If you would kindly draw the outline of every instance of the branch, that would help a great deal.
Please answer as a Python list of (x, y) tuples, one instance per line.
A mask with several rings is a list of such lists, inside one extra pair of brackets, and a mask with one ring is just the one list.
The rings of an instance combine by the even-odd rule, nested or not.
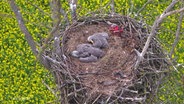
[(38, 5), (32, 3), (34, 2), (27, 0), (26, 1), (27, 3), (31, 5), (37, 9), (42, 13), (45, 15), (51, 16), (50, 15), (50, 13), (45, 12), (45, 11), (38, 6)]
[(127, 16), (130, 16), (133, 12), (133, 8), (134, 4), (132, 0), (129, 0), (130, 2), (129, 6), (130, 4), (130, 8), (129, 8)]
[(62, 66), (66, 66), (62, 61), (60, 62), (51, 58), (52, 57), (46, 56), (44, 55), (45, 58), (51, 62), (55, 64), (62, 65)]
[(138, 10), (137, 15), (138, 16), (141, 11), (144, 10), (144, 9), (147, 5), (153, 1), (154, 0), (148, 0), (142, 7), (142, 8)]
[(35, 56), (39, 53), (37, 53), (36, 45), (33, 38), (29, 32), (27, 28), (24, 23), (24, 21), (22, 15), (20, 11), (15, 3), (15, 1), (13, 0), (9, 0), (9, 1), (11, 8), (15, 15), (18, 22), (18, 24), (21, 30), (24, 34), (27, 41), (30, 46), (32, 51)]
[(144, 55), (145, 55), (150, 43), (152, 38), (153, 38), (156, 33), (156, 29), (158, 28), (160, 24), (163, 20), (165, 18), (170, 15), (184, 11), (184, 8), (182, 8), (178, 10), (169, 11), (173, 8), (173, 7), (178, 1), (177, 0), (173, 0), (172, 2), (160, 16), (155, 20), (150, 33), (145, 44), (145, 46), (144, 46), (142, 51), (138, 57), (137, 61), (134, 68), (136, 69), (139, 65), (140, 63), (143, 59), (142, 57), (144, 57)]
[(169, 56), (172, 60), (172, 55), (174, 52), (174, 50), (179, 40), (179, 38), (181, 27), (184, 14), (184, 12), (181, 12), (179, 19), (179, 21), (177, 27), (176, 34), (174, 35), (176, 35), (173, 45), (172, 43), (172, 48), (170, 52)]
[(76, 12), (77, 4), (76, 6), (77, 0), (70, 0), (69, 4), (70, 6), (72, 19), (73, 22), (77, 20), (77, 16)]
[(115, 11), (115, 5), (114, 7), (115, 3), (114, 5), (114, 0), (111, 0), (110, 7), (111, 5), (111, 14), (114, 15)]
[(164, 17), (160, 18), (163, 20), (164, 18), (173, 14), (179, 13), (184, 11), (184, 6), (183, 8), (176, 10), (171, 11), (165, 14), (166, 15), (160, 15)]
[(53, 0), (51, 1), (51, 5), (52, 17), (51, 15), (53, 22), (53, 27), (49, 34), (45, 40), (45, 42), (39, 53), (38, 58), (41, 58), (42, 54), (47, 47), (48, 46), (48, 42), (54, 37), (52, 36), (57, 36), (55, 35), (59, 34), (59, 28), (61, 19), (60, 18), (61, 14), (60, 13), (60, 0)]
[(54, 94), (56, 98), (58, 97), (56, 93), (56, 91), (55, 91), (50, 87), (49, 86), (49, 85), (45, 83), (46, 82), (42, 80), (42, 83), (46, 86), (48, 90), (52, 92), (53, 96)]
[(174, 6), (178, 1), (179, 3), (179, 0), (172, 0), (171, 4), (165, 9), (163, 13), (166, 13), (170, 11)]
[(63, 8), (61, 7), (60, 6), (60, 11), (64, 18), (65, 23), (66, 21), (66, 26), (69, 26), (70, 22), (69, 24), (69, 20), (67, 14)]

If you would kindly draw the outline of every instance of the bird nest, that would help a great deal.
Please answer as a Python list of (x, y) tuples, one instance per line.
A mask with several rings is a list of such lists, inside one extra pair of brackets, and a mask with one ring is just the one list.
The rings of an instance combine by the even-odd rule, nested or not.
[[(84, 18), (79, 20), (73, 24), (60, 34), (61, 39), (55, 38), (54, 41), (54, 47), (46, 52), (46, 55), (52, 57), (57, 55), (56, 61), (52, 61), (51, 67), (52, 67), (51, 71), (53, 72), (61, 92), (61, 102), (65, 103), (74, 104), (112, 104), (135, 103), (141, 103), (145, 102), (147, 98), (151, 99), (156, 93), (159, 85), (162, 79), (166, 74), (165, 72), (168, 68), (168, 64), (161, 46), (155, 37), (152, 39), (148, 49), (145, 55), (138, 68), (135, 69), (134, 67), (138, 57), (137, 51), (141, 52), (144, 46), (148, 36), (149, 28), (137, 22), (133, 19), (125, 16), (117, 16), (113, 17), (103, 17), (105, 18), (92, 17)], [(78, 45), (83, 43), (92, 44), (87, 41), (88, 37), (96, 33), (101, 33), (105, 32), (109, 35), (108, 42), (108, 47), (101, 49), (106, 54), (101, 58), (100, 58), (95, 62), (82, 62), (77, 58), (71, 56), (71, 52), (75, 50)], [(118, 27), (117, 31), (111, 31), (112, 24), (116, 24)], [(118, 31), (121, 27), (122, 31)], [(62, 43), (61, 46), (57, 42)]]

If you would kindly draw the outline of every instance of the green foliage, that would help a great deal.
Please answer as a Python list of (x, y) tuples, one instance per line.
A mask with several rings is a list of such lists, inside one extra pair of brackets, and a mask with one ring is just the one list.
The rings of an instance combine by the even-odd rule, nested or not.
[[(32, 53), (25, 39), (23, 34), (21, 33), (16, 20), (15, 21), (14, 15), (11, 11), (8, 3), (6, 2), (0, 2), (0, 8), (1, 14), (8, 14), (10, 18), (6, 17), (0, 17), (0, 28), (1, 26), (0, 32), (1, 36), (0, 37), (0, 70), (0, 103), (3, 104), (9, 104), (14, 103), (18, 104), (23, 103), (43, 103), (52, 102), (56, 99), (54, 95), (46, 88), (42, 82), (43, 80), (47, 84), (52, 88), (54, 88), (55, 87), (54, 82), (52, 77), (47, 70), (46, 70), (36, 62), (35, 58)], [(31, 24), (27, 24), (28, 27), (32, 35), (33, 33), (36, 40), (39, 32), (40, 33), (44, 34), (46, 29), (47, 28), (35, 28), (35, 26)], [(45, 19), (40, 17), (38, 13), (32, 13), (40, 19), (36, 20), (32, 19), (32, 17), (27, 18), (30, 23), (33, 22), (43, 21)]]
[[(183, 67), (179, 66), (181, 67), (177, 67), (178, 72), (174, 71), (174, 69), (172, 66), (171, 69), (172, 69), (170, 75), (169, 73), (169, 77), (166, 77), (164, 82), (160, 84), (162, 85), (161, 86), (158, 92), (158, 99), (156, 100), (156, 104), (160, 103), (169, 104), (183, 104), (184, 102), (184, 98), (183, 100), (184, 94), (184, 86), (182, 82), (182, 77), (184, 74), (184, 72)], [(163, 46), (166, 51), (170, 51), (175, 38), (175, 35), (177, 27), (179, 16), (180, 15), (172, 15), (165, 19), (164, 20), (160, 27), (159, 33), (157, 36), (160, 40)], [(152, 25), (157, 16), (159, 16), (163, 11), (169, 4), (172, 1), (154, 1), (145, 8), (141, 13), (143, 17), (147, 24)], [(184, 30), (182, 29), (181, 28), (179, 41), (176, 47), (175, 52), (173, 55), (173, 57), (178, 63), (179, 64), (183, 64), (184, 66), (184, 49), (183, 51), (184, 44), (184, 40), (181, 38), (184, 38), (184, 34), (183, 36)], [(174, 8), (176, 9), (180, 7), (177, 4)], [(182, 22), (182, 27), (184, 27), (184, 22)]]
[[(19, 28), (16, 20), (13, 13), (10, 8), (9, 4), (5, 0), (0, 2), (0, 54), (0, 103), (17, 103), (15, 104), (24, 103), (42, 103), (55, 102), (56, 98), (46, 87), (43, 83), (43, 81), (54, 90), (55, 86), (52, 75), (36, 62), (31, 50)], [(25, 23), (36, 42), (40, 43), (44, 37), (46, 37), (50, 30), (52, 26), (52, 22), (51, 15), (49, 0), (24, 0), (26, 1), (17, 0), (16, 2), (18, 5), (25, 21)], [(127, 15), (137, 19), (145, 22), (150, 25), (152, 25), (157, 16), (161, 14), (163, 11), (169, 4), (171, 0), (167, 1), (159, 0), (154, 0), (143, 9), (137, 18), (136, 14), (148, 0), (115, 0), (115, 11), (120, 14)], [(158, 99), (155, 103), (174, 104), (180, 104), (184, 103), (184, 91), (182, 83), (182, 75), (184, 75), (184, 71), (182, 67), (178, 67), (178, 72), (172, 71), (169, 77), (167, 77), (165, 82), (163, 82), (158, 94)], [(81, 16), (90, 16), (96, 14), (100, 14), (111, 13), (110, 9), (109, 0), (78, 0), (78, 5), (77, 12), (81, 18)], [(160, 28), (159, 34), (157, 35), (160, 39), (164, 48), (169, 52), (174, 41), (179, 15), (174, 16), (170, 16), (166, 19), (164, 21)], [(181, 29), (180, 41), (177, 45), (173, 58), (180, 64), (184, 64), (184, 34), (183, 36), (184, 30)], [(61, 0), (61, 4), (65, 11), (69, 14), (69, 5), (67, 0)], [(175, 9), (179, 8), (180, 4), (178, 4), (174, 7)], [(182, 27), (184, 27), (184, 21), (183, 19)], [(61, 16), (61, 17), (63, 21), (63, 16)]]
[[(184, 71), (182, 66), (178, 67), (177, 68), (178, 72), (175, 71), (173, 67), (171, 67), (171, 72), (169, 75), (169, 77), (166, 77), (164, 82), (160, 84), (162, 85), (161, 86), (158, 92), (158, 99), (156, 100), (156, 104), (160, 103), (169, 104), (183, 104), (184, 102), (184, 98), (183, 100), (184, 94), (184, 86), (182, 80), (182, 76), (184, 75)], [(165, 19), (164, 20), (159, 29), (159, 33), (157, 36), (160, 40), (165, 50), (169, 52), (171, 50), (175, 37), (179, 16), (180, 15), (172, 15)], [(150, 4), (148, 4), (146, 8), (141, 12), (142, 17), (143, 15), (143, 20), (146, 21), (147, 24), (152, 25), (157, 16), (159, 16), (163, 11), (169, 4), (172, 1), (155, 1)], [(183, 36), (184, 30), (182, 29), (181, 28), (179, 41), (175, 49), (175, 54), (174, 52), (173, 57), (177, 62), (177, 63), (181, 65), (182, 63), (184, 66), (184, 49), (183, 51), (184, 43), (183, 45), (184, 42), (183, 37), (184, 39), (184, 34)], [(174, 7), (176, 9), (178, 9), (180, 5), (181, 4), (179, 4)], [(182, 22), (182, 27), (184, 27), (184, 22)]]

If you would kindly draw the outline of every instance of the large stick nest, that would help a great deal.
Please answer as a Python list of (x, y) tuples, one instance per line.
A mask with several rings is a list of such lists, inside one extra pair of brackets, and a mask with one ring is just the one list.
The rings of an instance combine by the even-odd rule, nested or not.
[[(141, 52), (145, 44), (149, 32), (149, 28), (135, 21), (135, 20), (125, 16), (118, 16), (116, 17), (106, 17), (104, 18), (90, 17), (77, 21), (63, 32), (62, 31), (60, 35), (61, 39), (55, 38), (53, 48), (46, 52), (46, 55), (52, 58), (56, 56), (56, 61), (52, 60), (51, 71), (53, 72), (61, 92), (61, 99), (63, 103), (76, 104), (112, 104), (135, 103), (141, 103), (146, 101), (146, 99), (150, 98), (156, 94), (158, 87), (168, 68), (168, 64), (165, 57), (164, 53), (159, 43), (155, 37), (152, 39), (147, 52), (142, 61), (137, 69), (134, 69), (134, 66), (137, 60), (138, 56), (135, 49)], [(109, 34), (110, 38), (108, 39), (109, 47), (102, 50), (105, 52), (105, 56), (100, 59), (96, 62), (86, 63), (81, 62), (76, 58), (72, 57), (70, 53), (76, 49), (77, 45), (83, 43), (87, 43), (87, 37), (93, 34), (99, 32), (105, 32)], [(124, 27), (124, 30), (120, 37), (113, 35), (109, 30), (109, 24), (107, 24), (108, 21), (112, 23), (118, 24), (120, 26)], [(58, 46), (58, 42), (62, 42), (61, 46)]]

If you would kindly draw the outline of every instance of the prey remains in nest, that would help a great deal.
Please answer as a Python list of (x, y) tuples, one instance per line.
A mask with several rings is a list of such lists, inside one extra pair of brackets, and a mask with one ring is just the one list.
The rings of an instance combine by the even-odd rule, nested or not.
[[(144, 45), (148, 35), (147, 36), (148, 29), (144, 27), (133, 19), (125, 16), (118, 16), (118, 17), (95, 18), (91, 17), (77, 21), (77, 22), (65, 31), (62, 40), (62, 45), (63, 53), (67, 56), (65, 60), (67, 62), (67, 66), (62, 66), (61, 72), (63, 77), (61, 79), (61, 83), (65, 85), (61, 89), (62, 93), (65, 98), (64, 100), (71, 104), (108, 104), (137, 103), (141, 103), (146, 101), (146, 99), (152, 97), (150, 96), (156, 93), (158, 86), (158, 82), (162, 79), (165, 74), (164, 72), (168, 66), (165, 56), (158, 41), (154, 38), (151, 43), (145, 56), (139, 67), (137, 69), (133, 69), (137, 59), (137, 53), (133, 50), (141, 51)], [(108, 47), (100, 49), (106, 54), (94, 62), (90, 62), (86, 63), (82, 62), (77, 58), (71, 56), (72, 51), (76, 50), (76, 47), (80, 44), (88, 43), (88, 37), (96, 33), (102, 33), (104, 32), (109, 35), (108, 42)]]

